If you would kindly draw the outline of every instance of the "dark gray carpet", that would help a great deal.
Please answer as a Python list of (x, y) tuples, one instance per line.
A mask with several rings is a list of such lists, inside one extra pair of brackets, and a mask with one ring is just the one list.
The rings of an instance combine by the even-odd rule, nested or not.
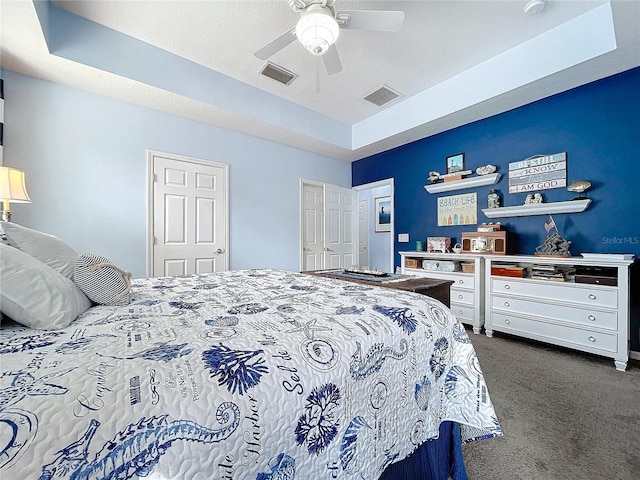
[(477, 353), (497, 415), (505, 437), (485, 440), (464, 445), (463, 449), (469, 480), (623, 480), (640, 479), (640, 369), (638, 361), (631, 360), (626, 372), (615, 371), (613, 360), (497, 333), (491, 338), (467, 330)]

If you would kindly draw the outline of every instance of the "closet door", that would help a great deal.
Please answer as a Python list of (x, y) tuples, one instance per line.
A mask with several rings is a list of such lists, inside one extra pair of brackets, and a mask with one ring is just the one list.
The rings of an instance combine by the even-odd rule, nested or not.
[(302, 181), (301, 193), (301, 271), (348, 267), (355, 264), (357, 256), (356, 193), (350, 189), (334, 185)]
[(325, 195), (324, 213), (325, 221), (325, 268), (344, 268), (357, 264), (356, 197), (356, 192), (352, 190), (333, 185), (325, 184)]
[(302, 188), (301, 223), (301, 271), (316, 270), (324, 269), (324, 189), (322, 185), (304, 183)]
[(149, 230), (151, 234), (149, 250), (149, 262), (150, 276), (176, 276), (223, 271), (228, 269), (228, 259), (227, 166), (219, 164), (154, 152), (149, 153), (150, 191)]

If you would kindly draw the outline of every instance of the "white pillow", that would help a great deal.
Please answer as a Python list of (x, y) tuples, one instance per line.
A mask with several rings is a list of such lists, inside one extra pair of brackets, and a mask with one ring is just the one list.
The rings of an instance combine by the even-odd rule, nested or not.
[(52, 235), (33, 230), (11, 222), (0, 222), (11, 245), (34, 257), (49, 266), (69, 279), (73, 281), (73, 270), (78, 254), (68, 245), (57, 237)]
[(36, 329), (54, 330), (66, 327), (91, 306), (91, 302), (73, 282), (37, 259), (20, 250), (0, 243), (0, 308), (3, 314), (28, 327)]
[(84, 254), (79, 256), (76, 262), (74, 270), (74, 281), (79, 288), (84, 292), (89, 299), (96, 303), (104, 305), (125, 305), (130, 303), (130, 298), (131, 282), (130, 284), (131, 273), (123, 270), (111, 263), (107, 258), (93, 254)]

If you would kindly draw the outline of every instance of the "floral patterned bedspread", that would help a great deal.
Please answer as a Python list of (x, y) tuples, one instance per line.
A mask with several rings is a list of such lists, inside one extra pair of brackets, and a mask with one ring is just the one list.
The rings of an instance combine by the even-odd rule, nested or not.
[(31, 330), (16, 324), (5, 324), (0, 331), (0, 479), (146, 478), (151, 479), (377, 479), (388, 464), (404, 459), (421, 443), (436, 435), (443, 419), (461, 422), (464, 441), (502, 435), (478, 362), (465, 330), (445, 306), (433, 299), (412, 293), (275, 270), (245, 270), (178, 278), (135, 279), (130, 306), (93, 306), (66, 329), (58, 331)]

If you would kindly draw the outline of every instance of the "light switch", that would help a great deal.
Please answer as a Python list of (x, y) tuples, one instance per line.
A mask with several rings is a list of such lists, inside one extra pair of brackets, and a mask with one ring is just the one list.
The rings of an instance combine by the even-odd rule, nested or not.
[(398, 242), (405, 243), (409, 242), (409, 234), (407, 233), (403, 233), (405, 234), (398, 234)]

